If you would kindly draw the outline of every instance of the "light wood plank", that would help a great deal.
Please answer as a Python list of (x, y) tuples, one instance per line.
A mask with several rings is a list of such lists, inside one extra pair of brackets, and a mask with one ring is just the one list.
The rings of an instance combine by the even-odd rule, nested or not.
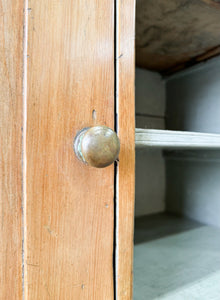
[(0, 3), (0, 221), (1, 219), (0, 233), (0, 299), (18, 300), (22, 298), (22, 211), (21, 207), (22, 203), (22, 133), (22, 82), (23, 42), (23, 1), (2, 0)]
[(27, 299), (114, 299), (113, 276), (114, 186), (114, 165), (104, 169), (97, 169), (84, 165), (78, 161), (73, 152), (73, 140), (78, 130), (84, 127), (100, 124), (114, 128), (114, 1), (59, 0), (29, 0), (28, 54), (27, 131), (27, 189), (26, 222), (27, 233), (26, 240), (26, 271), (25, 286)]
[(148, 129), (135, 129), (135, 144), (136, 148), (149, 147), (158, 148), (162, 148), (179, 149), (177, 148), (186, 149), (220, 149), (220, 134), (212, 134), (195, 132), (179, 131), (166, 130)]
[(121, 150), (119, 158), (119, 162), (117, 178), (117, 195), (116, 199), (117, 205), (117, 215), (116, 260), (116, 294), (118, 300), (127, 299), (132, 299), (132, 273), (133, 251), (133, 229), (134, 207), (134, 191), (135, 169), (135, 145), (134, 136), (135, 132), (134, 93), (134, 38), (135, 8), (135, 0), (130, 0), (124, 1), (118, 0), (116, 8), (117, 22), (117, 49), (116, 53), (117, 57), (117, 91), (118, 132), (121, 143)]

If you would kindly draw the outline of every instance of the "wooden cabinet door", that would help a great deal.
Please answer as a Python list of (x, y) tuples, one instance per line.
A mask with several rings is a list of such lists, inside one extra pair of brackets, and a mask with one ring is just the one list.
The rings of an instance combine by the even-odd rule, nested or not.
[[(133, 47), (134, 43), (134, 1), (129, 0), (125, 5), (124, 1), (102, 0), (98, 1), (78, 0), (41, 0), (17, 1), (15, 6), (12, 0), (1, 0), (1, 38), (3, 42), (0, 46), (2, 63), (1, 73), (0, 100), (1, 109), (0, 113), (1, 163), (0, 168), (1, 190), (0, 196), (1, 206), (0, 216), (2, 221), (0, 232), (3, 239), (0, 254), (1, 270), (0, 274), (1, 286), (0, 299), (68, 299), (131, 299), (134, 179), (134, 105), (133, 101), (134, 69)], [(121, 152), (119, 158), (119, 163), (103, 169), (97, 169), (85, 165), (76, 158), (73, 149), (73, 140), (78, 131), (83, 128), (97, 125), (105, 125), (117, 131), (121, 142)]]
[(2, 0), (0, 3), (0, 223), (0, 300), (8, 299), (13, 300), (22, 299), (22, 102), (23, 98), (22, 94), (23, 50), (23, 1), (17, 1), (15, 6), (13, 0)]

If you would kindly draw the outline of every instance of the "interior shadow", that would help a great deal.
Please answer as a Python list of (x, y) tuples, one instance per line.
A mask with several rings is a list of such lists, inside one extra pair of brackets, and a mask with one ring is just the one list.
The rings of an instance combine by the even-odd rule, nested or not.
[(135, 219), (135, 227), (134, 244), (139, 244), (158, 239), (175, 234), (176, 234), (197, 228), (205, 225), (204, 224), (197, 222), (181, 217), (166, 213), (167, 214), (161, 213), (159, 214), (155, 214), (147, 216), (139, 217)]

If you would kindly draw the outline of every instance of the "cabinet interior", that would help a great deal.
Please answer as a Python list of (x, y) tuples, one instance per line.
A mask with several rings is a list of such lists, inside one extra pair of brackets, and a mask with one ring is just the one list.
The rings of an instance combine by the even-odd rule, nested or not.
[[(220, 67), (220, 57), (203, 56), (203, 62), (194, 60), (187, 64), (175, 56), (175, 43), (181, 43), (177, 38), (169, 47), (174, 63), (166, 61), (167, 65), (159, 65), (161, 61), (158, 55), (159, 48), (163, 43), (163, 31), (156, 36), (154, 29), (145, 29), (145, 36), (142, 40), (152, 52), (154, 56), (144, 53), (142, 48), (141, 56), (145, 63), (140, 63), (140, 51), (137, 52), (136, 81), (136, 177), (135, 224), (134, 243), (134, 299), (140, 300), (145, 299), (219, 299), (220, 291), (220, 220), (219, 216), (220, 208)], [(152, 9), (152, 18), (145, 10), (150, 4), (158, 9), (160, 13), (167, 11), (166, 22), (172, 23), (175, 12), (177, 1), (167, 1), (168, 8), (160, 1), (137, 1), (136, 30), (137, 34), (136, 51), (140, 44), (140, 24), (147, 23), (154, 28), (159, 21), (162, 27), (162, 20), (157, 11)], [(195, 1), (194, 4), (209, 14), (207, 25), (211, 28), (220, 26), (211, 15), (220, 14), (218, 1)], [(185, 59), (188, 63), (193, 57), (200, 57), (209, 50), (203, 48), (195, 56), (186, 49)], [(207, 41), (206, 31), (200, 31), (200, 38), (205, 37), (204, 46), (215, 36), (215, 32), (211, 30), (210, 40)], [(188, 1), (180, 1), (183, 5), (178, 7), (186, 13), (192, 4)], [(185, 22), (183, 18), (176, 27), (184, 31)], [(164, 144), (159, 141), (171, 138), (171, 141)], [(220, 38), (214, 40), (217, 48), (220, 43)], [(177, 145), (180, 137), (183, 141), (181, 146)], [(196, 138), (196, 143), (192, 147), (192, 138)], [(154, 61), (154, 66), (147, 64), (150, 60)], [(143, 133), (141, 142), (137, 134)], [(146, 41), (153, 41), (153, 45), (148, 45)], [(199, 12), (197, 18), (201, 21), (201, 16)], [(196, 30), (191, 30), (194, 35)], [(143, 3), (142, 12), (140, 8)]]

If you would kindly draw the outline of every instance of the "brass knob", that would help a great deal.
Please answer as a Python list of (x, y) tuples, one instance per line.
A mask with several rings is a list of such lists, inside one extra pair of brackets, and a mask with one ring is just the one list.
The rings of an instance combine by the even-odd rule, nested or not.
[(114, 162), (118, 157), (120, 149), (120, 142), (118, 137), (116, 133), (111, 129), (105, 126), (97, 126), (93, 127), (83, 128), (76, 136), (74, 142), (74, 150), (77, 157), (80, 161), (93, 167), (99, 168), (103, 168), (108, 166)]

